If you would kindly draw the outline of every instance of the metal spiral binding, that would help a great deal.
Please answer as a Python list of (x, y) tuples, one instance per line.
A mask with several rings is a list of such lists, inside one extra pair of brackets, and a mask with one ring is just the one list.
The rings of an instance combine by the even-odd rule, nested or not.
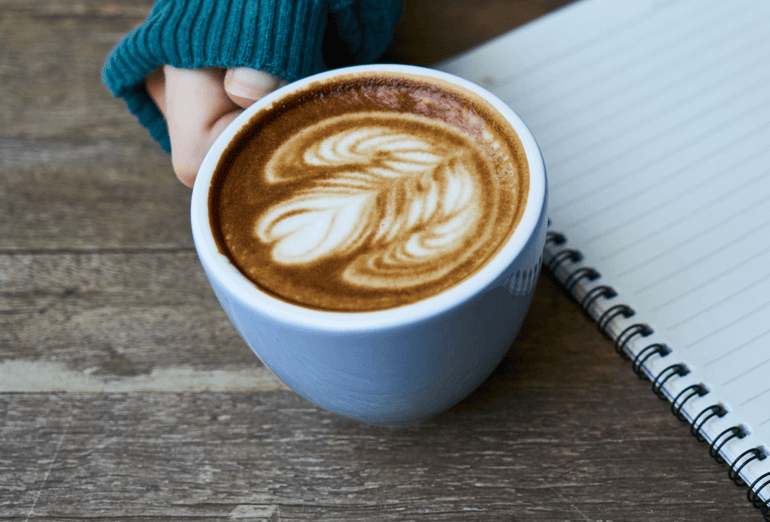
[[(693, 384), (682, 390), (672, 401), (671, 408), (672, 413), (681, 421), (686, 421), (686, 418), (682, 410), (686, 402), (696, 396), (701, 397), (707, 394), (708, 390), (701, 384)], [(680, 400), (684, 395), (684, 398)]]
[[(766, 488), (770, 492), (770, 471), (761, 475), (749, 485), (739, 476), (750, 462), (765, 460), (769, 456), (762, 447), (754, 447), (746, 450), (733, 460), (728, 469), (728, 478), (738, 486), (748, 486), (747, 500), (762, 513), (765, 521), (770, 522), (770, 499), (763, 501), (760, 495)], [(681, 362), (668, 365), (654, 376), (649, 376), (644, 372), (648, 360), (655, 355), (665, 357), (671, 353), (670, 348), (663, 343), (653, 343), (645, 347), (632, 358), (632, 370), (642, 379), (648, 378), (652, 383), (652, 390), (659, 398), (666, 400), (665, 384), (675, 377), (684, 377), (690, 370)], [(691, 435), (703, 443), (707, 439), (702, 433), (703, 428), (711, 419), (724, 417), (728, 412), (723, 405), (717, 403), (700, 410), (689, 424)], [(683, 408), (690, 400), (707, 395), (709, 391), (703, 383), (688, 385), (674, 397), (671, 403), (672, 414), (681, 421), (688, 422)], [(720, 433), (709, 443), (709, 453), (716, 462), (724, 464), (725, 460), (721, 455), (721, 450), (729, 441), (746, 437), (747, 431), (742, 426), (731, 426)], [(638, 336), (647, 337), (654, 332), (648, 324), (634, 323), (623, 330), (615, 338), (615, 350), (624, 357), (630, 359), (625, 350), (631, 339)], [(581, 281), (595, 281), (602, 276), (592, 267), (579, 267), (567, 275), (562, 284), (569, 294), (576, 298), (574, 290)], [(609, 307), (596, 320), (599, 330), (609, 335), (609, 326), (619, 315), (627, 319), (636, 313), (628, 305), (620, 303)], [(579, 300), (579, 307), (587, 313), (593, 303), (602, 296), (609, 299), (617, 296), (617, 292), (610, 286), (601, 284), (590, 289)], [(559, 267), (568, 261), (578, 262), (583, 259), (582, 252), (572, 248), (564, 248), (553, 255), (546, 266), (554, 275)], [(548, 231), (545, 244), (562, 245), (568, 240), (562, 233)]]
[[(740, 477), (740, 473), (745, 466), (754, 460), (763, 460), (766, 456), (760, 448), (750, 448), (737, 457), (733, 462), (728, 471), (728, 477), (733, 481), (736, 486), (748, 485)], [(736, 467), (737, 464), (748, 455), (751, 455), (743, 461), (740, 466)]]
[(610, 322), (616, 317), (620, 315), (626, 318), (632, 317), (635, 313), (633, 309), (624, 304), (618, 304), (609, 308), (601, 315), (597, 321), (597, 327), (601, 332), (605, 332)]
[(654, 355), (657, 354), (663, 357), (670, 353), (670, 349), (665, 344), (659, 343), (656, 343), (649, 345), (640, 351), (635, 357), (632, 364), (632, 367), (635, 373), (642, 379), (648, 378), (643, 370), (645, 362)]
[(582, 255), (579, 251), (572, 249), (566, 249), (562, 250), (555, 255), (551, 259), (546, 266), (551, 272), (555, 273), (559, 265), (560, 265), (566, 261), (569, 260), (573, 262), (577, 262), (582, 259)]
[[(749, 487), (747, 494), (747, 498), (754, 507), (760, 509), (766, 521), (770, 521), (770, 500), (763, 502), (759, 495), (762, 489), (770, 485), (770, 472), (767, 472), (755, 480)], [(766, 478), (761, 484), (759, 482)]]
[(572, 293), (572, 291), (575, 286), (580, 280), (585, 279), (592, 281), (598, 279), (600, 275), (595, 269), (588, 267), (581, 267), (570, 274), (570, 276), (565, 280), (564, 285), (568, 292)]
[(658, 374), (652, 382), (652, 388), (654, 393), (662, 400), (666, 400), (665, 392), (664, 392), (663, 387), (668, 380), (675, 376), (685, 376), (690, 372), (683, 364), (676, 363), (667, 367)]
[[(557, 245), (563, 244), (566, 240), (565, 236), (560, 233), (552, 231), (548, 231), (546, 234), (546, 243), (551, 243)], [(549, 221), (549, 227), (550, 225), (550, 219)]]
[[(733, 460), (728, 470), (728, 478), (737, 486), (748, 486), (747, 496), (748, 500), (752, 505), (760, 510), (765, 520), (770, 522), (770, 501), (761, 501), (760, 492), (770, 485), (770, 472), (765, 473), (759, 477), (749, 486), (740, 478), (740, 473), (747, 465), (756, 460), (761, 462), (768, 456), (760, 446), (745, 451)], [(709, 447), (709, 454), (719, 463), (726, 462), (720, 454), (721, 448), (731, 440), (736, 438), (741, 439), (747, 435), (746, 431), (740, 426), (733, 426), (724, 430), (714, 438)], [(701, 432), (703, 427), (712, 417), (722, 417), (727, 414), (727, 410), (720, 404), (714, 404), (700, 411), (691, 424), (691, 432), (699, 441), (706, 441)]]
[(713, 417), (722, 417), (727, 414), (727, 410), (720, 404), (714, 404), (702, 410), (696, 415), (691, 424), (691, 433), (695, 438), (701, 442), (706, 440), (700, 432), (703, 426)]
[(727, 428), (714, 438), (709, 448), (709, 452), (712, 458), (713, 458), (719, 463), (725, 463), (724, 459), (720, 454), (721, 449), (726, 443), (734, 438), (740, 439), (745, 437), (746, 433), (744, 429), (734, 425), (733, 427)]
[(641, 335), (642, 337), (646, 337), (652, 334), (653, 330), (649, 325), (641, 323), (637, 323), (628, 327), (620, 333), (616, 339), (615, 346), (617, 352), (625, 358), (628, 358), (624, 350), (630, 339), (637, 335)]
[(608, 299), (617, 296), (617, 292), (613, 288), (606, 285), (601, 285), (591, 289), (581, 300), (580, 305), (581, 309), (585, 312), (587, 312), (592, 303), (600, 297), (604, 297)]

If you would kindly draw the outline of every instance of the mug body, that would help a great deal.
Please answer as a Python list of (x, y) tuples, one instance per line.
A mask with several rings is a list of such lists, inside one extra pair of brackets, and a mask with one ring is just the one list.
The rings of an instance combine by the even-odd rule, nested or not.
[[(340, 69), (309, 77), (277, 90), (250, 107), (225, 129), (204, 159), (193, 189), (191, 212), (193, 238), (203, 268), (225, 312), (250, 348), (287, 386), (311, 402), (340, 415), (376, 425), (407, 425), (424, 421), (451, 407), (477, 387), (497, 366), (513, 342), (529, 307), (538, 277), (545, 238), (547, 215), (547, 179), (541, 154), (526, 124), (505, 104), (483, 88), (452, 75), (419, 67), (380, 64)], [(253, 284), (218, 250), (210, 224), (208, 204), (211, 179), (221, 157), (231, 140), (256, 112), (308, 84), (340, 75), (382, 71), (427, 77), (474, 92), (492, 105), (516, 131), (525, 150), (529, 167), (529, 182), (526, 208), (512, 236), (491, 260), (466, 280), (434, 296), (391, 309), (367, 312), (329, 312), (302, 307), (272, 297)]]

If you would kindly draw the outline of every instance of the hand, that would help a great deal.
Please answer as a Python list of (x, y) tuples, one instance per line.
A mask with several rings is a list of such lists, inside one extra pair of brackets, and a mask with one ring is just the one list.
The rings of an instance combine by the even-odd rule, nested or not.
[(165, 64), (146, 77), (146, 89), (166, 120), (171, 143), (171, 156), (173, 168), (180, 181), (188, 187), (192, 187), (199, 168), (205, 155), (215, 140), (228, 124), (247, 107), (285, 83), (279, 78), (266, 72), (244, 67), (228, 69), (209, 67), (197, 69), (179, 69)]

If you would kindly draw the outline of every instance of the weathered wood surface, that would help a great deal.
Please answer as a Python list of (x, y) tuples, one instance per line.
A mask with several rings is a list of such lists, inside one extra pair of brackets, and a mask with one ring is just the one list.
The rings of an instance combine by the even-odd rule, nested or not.
[[(99, 82), (103, 59), (118, 39), (145, 17), (149, 1), (94, 1), (0, 0), (0, 520), (165, 519), (338, 520), (755, 521), (761, 518), (708, 453), (671, 414), (590, 323), (547, 277), (541, 278), (535, 302), (516, 344), (490, 379), (468, 399), (435, 420), (416, 427), (393, 429), (366, 426), (323, 412), (286, 389), (251, 353), (230, 325), (209, 288), (192, 247), (188, 219), (189, 191), (176, 181), (166, 156)], [(408, 0), (405, 18), (384, 60), (428, 64), (468, 48), (561, 5), (567, 1), (508, 1)]]

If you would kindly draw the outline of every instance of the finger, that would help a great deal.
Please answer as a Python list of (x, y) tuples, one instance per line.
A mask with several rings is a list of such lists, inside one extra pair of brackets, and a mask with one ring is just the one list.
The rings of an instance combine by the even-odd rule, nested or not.
[(279, 77), (263, 71), (246, 67), (232, 68), (227, 70), (224, 81), (225, 90), (230, 99), (239, 106), (243, 108), (247, 108), (256, 101), (281, 86), (287, 84)]
[(219, 68), (179, 69), (164, 65), (166, 118), (171, 144), (173, 168), (177, 176), (183, 184), (192, 187), (199, 168), (207, 151), (226, 126), (242, 111), (226, 94), (223, 84), (224, 70)]
[(158, 68), (147, 76), (145, 80), (146, 89), (151, 98), (164, 116), (165, 118), (165, 80), (162, 66)]

